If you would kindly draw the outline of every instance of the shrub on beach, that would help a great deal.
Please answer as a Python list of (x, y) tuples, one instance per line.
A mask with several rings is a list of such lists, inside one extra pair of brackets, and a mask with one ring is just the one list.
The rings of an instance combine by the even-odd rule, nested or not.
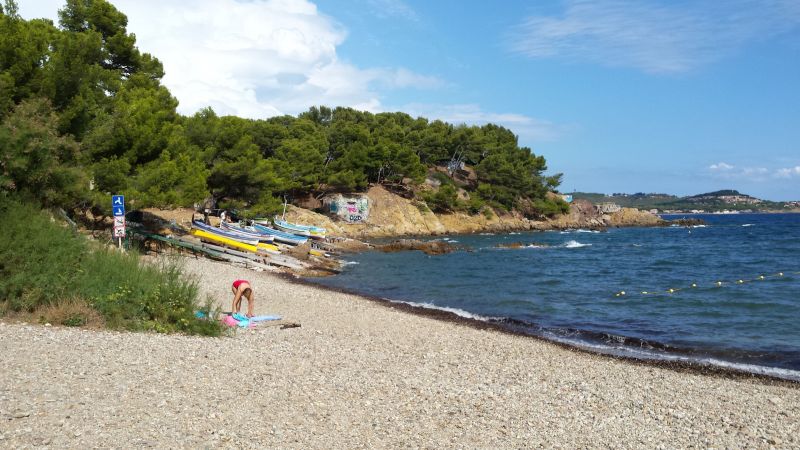
[[(219, 335), (222, 329), (216, 321), (200, 320), (193, 314), (198, 310), (209, 311), (209, 305), (201, 306), (198, 300), (198, 288), (196, 282), (184, 278), (176, 262), (168, 262), (160, 265), (142, 264), (136, 254), (124, 254), (92, 242), (57, 222), (46, 213), (31, 205), (0, 197), (0, 228), (4, 231), (0, 236), (0, 312), (32, 314), (44, 321), (73, 326), (102, 323), (111, 328), (118, 329), (165, 332), (183, 332), (192, 334)], [(86, 307), (96, 312), (103, 320), (97, 320)]]

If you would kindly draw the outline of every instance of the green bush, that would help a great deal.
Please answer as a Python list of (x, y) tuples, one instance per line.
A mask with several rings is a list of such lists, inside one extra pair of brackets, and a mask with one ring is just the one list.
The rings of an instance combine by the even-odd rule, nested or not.
[[(82, 299), (98, 312), (110, 328), (164, 332), (182, 332), (207, 335), (220, 335), (221, 329), (217, 321), (197, 319), (194, 314), (198, 309), (209, 310), (209, 304), (200, 307), (196, 282), (184, 279), (176, 262), (168, 262), (159, 266), (140, 263), (136, 254), (124, 254), (89, 241), (68, 228), (51, 219), (48, 214), (35, 207), (0, 197), (0, 227), (5, 231), (0, 238), (0, 302), (3, 306), (0, 311), (29, 313), (71, 299)], [(76, 324), (84, 319), (76, 318), (69, 323)]]
[(560, 199), (556, 200), (552, 199), (538, 199), (533, 202), (533, 209), (541, 216), (550, 217), (561, 214), (565, 214), (569, 212), (569, 204)]
[(439, 181), (440, 185), (444, 186), (445, 185), (453, 185), (454, 183), (453, 179), (446, 174), (441, 172), (434, 172), (431, 176), (432, 179)]
[(423, 198), (431, 209), (436, 212), (450, 212), (462, 208), (461, 202), (459, 201), (456, 188), (451, 184), (440, 186), (438, 190), (434, 193), (427, 192), (423, 194)]
[(486, 203), (480, 196), (477, 192), (472, 192), (470, 197), (466, 204), (466, 210), (471, 214), (478, 214), (486, 204)]

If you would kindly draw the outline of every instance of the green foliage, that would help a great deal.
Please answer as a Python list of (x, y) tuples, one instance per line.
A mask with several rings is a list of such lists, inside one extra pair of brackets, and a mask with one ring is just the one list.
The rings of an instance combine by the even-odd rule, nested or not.
[(116, 157), (124, 157), (134, 165), (148, 164), (158, 158), (163, 150), (170, 144), (169, 140), (176, 131), (184, 133), (176, 123), (177, 115), (176, 110), (177, 102), (165, 87), (132, 86), (130, 81), (115, 97), (112, 104), (113, 114), (98, 116), (93, 123), (93, 127), (84, 140), (86, 149), (93, 159)]
[(473, 192), (470, 196), (469, 200), (467, 201), (465, 206), (467, 211), (471, 214), (476, 214), (482, 211), (482, 210), (491, 212), (489, 208), (484, 209), (486, 205), (486, 203), (480, 196), (477, 192)]
[(199, 203), (208, 196), (207, 183), (209, 172), (200, 160), (187, 153), (181, 153), (173, 157), (168, 150), (165, 150), (158, 159), (140, 168), (134, 181), (135, 188), (138, 201), (137, 207), (141, 208), (153, 206), (160, 207), (174, 207)]
[(221, 329), (217, 322), (200, 320), (194, 317), (194, 312), (201, 307), (197, 300), (197, 284), (182, 277), (179, 266), (173, 263), (167, 263), (161, 267), (140, 263), (136, 255), (122, 253), (93, 244), (71, 230), (51, 220), (49, 216), (35, 207), (0, 197), (0, 227), (5, 231), (0, 237), (0, 302), (3, 306), (0, 310), (31, 312), (39, 308), (76, 298), (84, 299), (104, 317), (106, 324), (113, 328), (165, 332), (177, 331), (197, 334), (218, 335)]
[[(176, 113), (177, 100), (160, 83), (164, 70), (158, 60), (136, 48), (135, 36), (127, 32), (127, 17), (106, 0), (68, 0), (59, 12), (60, 29), (47, 20), (24, 20), (18, 15), (15, 1), (7, 0), (0, 16), (0, 120), (4, 120), (21, 107), (14, 120), (46, 124), (47, 135), (38, 151), (28, 155), (19, 149), (37, 140), (9, 134), (9, 127), (1, 138), (12, 147), (4, 150), (0, 180), (4, 189), (65, 207), (94, 201), (94, 210), (107, 210), (106, 197), (108, 193), (126, 193), (132, 206), (189, 206), (210, 196), (221, 205), (236, 205), (247, 210), (272, 211), (281, 197), (293, 198), (319, 192), (364, 190), (371, 184), (420, 184), (432, 166), (460, 167), (462, 163), (474, 167), (479, 182), (459, 180), (458, 186), (468, 190), (471, 202), (459, 202), (450, 187), (429, 195), (434, 209), (480, 211), (484, 204), (512, 210), (522, 199), (539, 200), (560, 184), (561, 175), (544, 177), (545, 160), (520, 145), (512, 131), (498, 125), (470, 126), (412, 117), (402, 112), (371, 113), (343, 107), (314, 106), (296, 117), (280, 116), (261, 121), (218, 115), (208, 107), (187, 118)], [(53, 110), (20, 106), (40, 96), (49, 100)], [(82, 152), (71, 161), (65, 158), (75, 147), (77, 141)], [(87, 186), (91, 176), (95, 191), (87, 194), (77, 187)], [(41, 175), (28, 181), (20, 178), (21, 171)], [(40, 126), (27, 124), (29, 130)]]
[(431, 174), (431, 178), (434, 180), (438, 181), (441, 185), (450, 185), (454, 184), (454, 183), (453, 179), (446, 174), (438, 171)]
[(434, 193), (426, 193), (423, 197), (430, 209), (436, 212), (454, 212), (462, 207), (460, 200), (458, 198), (457, 190), (455, 186), (451, 184), (443, 185)]
[(110, 158), (103, 158), (93, 164), (92, 169), (95, 190), (102, 195), (105, 195), (127, 191), (129, 183), (129, 174), (131, 170), (131, 163), (124, 157), (112, 157)]
[(88, 181), (83, 172), (78, 166), (79, 152), (78, 144), (68, 137), (58, 135), (56, 130), (57, 120), (48, 102), (42, 98), (23, 101), (0, 125), (0, 193), (12, 194), (36, 201), (46, 206), (55, 205), (67, 207), (77, 206), (88, 198)]
[(546, 217), (552, 217), (556, 215), (568, 213), (569, 211), (569, 204), (560, 199), (554, 199), (546, 198), (544, 199), (536, 199), (533, 203), (533, 207), (537, 214)]
[(17, 7), (15, 1), (6, 1), (6, 13), (0, 15), (0, 119), (10, 109), (12, 105), (39, 93), (44, 75), (43, 66), (48, 56), (50, 42), (57, 31), (51, 22), (43, 20), (24, 21), (17, 13)]

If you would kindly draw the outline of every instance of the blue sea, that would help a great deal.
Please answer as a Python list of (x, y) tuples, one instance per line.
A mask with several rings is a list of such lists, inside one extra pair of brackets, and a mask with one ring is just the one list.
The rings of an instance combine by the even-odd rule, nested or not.
[[(481, 235), (456, 235), (442, 238), (465, 248), (446, 255), (430, 256), (418, 251), (387, 253), (373, 251), (348, 256), (344, 272), (334, 277), (308, 279), (312, 282), (397, 302), (450, 311), (461, 316), (500, 324), (514, 330), (597, 351), (636, 358), (682, 361), (721, 366), (800, 381), (800, 214), (668, 215), (664, 218), (700, 218), (707, 224), (693, 227), (625, 228), (602, 231), (577, 230)], [(521, 243), (523, 248), (500, 248), (511, 243)]]

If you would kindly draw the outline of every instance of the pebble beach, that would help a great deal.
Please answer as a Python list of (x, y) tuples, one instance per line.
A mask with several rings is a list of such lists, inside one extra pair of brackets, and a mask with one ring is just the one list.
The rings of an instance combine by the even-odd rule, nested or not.
[(302, 326), (283, 329), (279, 323), (267, 323), (217, 338), (103, 331), (0, 322), (0, 448), (400, 448), (800, 448), (800, 384), (754, 377), (711, 375), (630, 362), (573, 350), (544, 341), (415, 314), (365, 298), (298, 283), (270, 272), (256, 272), (200, 258), (184, 258), (184, 271), (198, 280), (202, 297), (209, 296), (227, 311), (231, 302), (230, 282), (238, 277), (250, 280), (256, 292), (256, 314), (274, 314)]

